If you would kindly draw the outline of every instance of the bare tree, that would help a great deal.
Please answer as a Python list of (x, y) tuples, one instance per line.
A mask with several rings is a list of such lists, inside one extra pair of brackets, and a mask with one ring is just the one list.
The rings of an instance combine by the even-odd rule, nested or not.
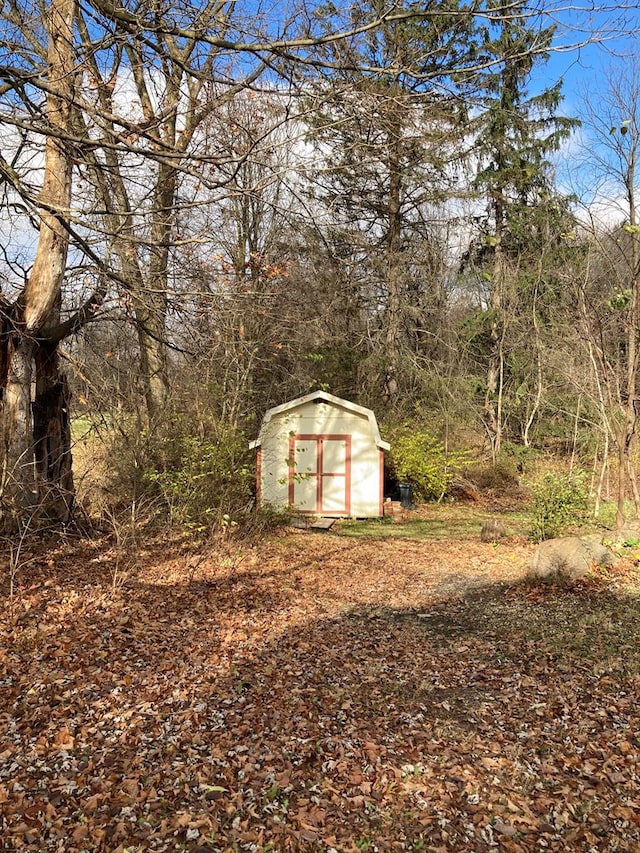
[(617, 524), (624, 522), (625, 483), (630, 481), (636, 512), (640, 512), (640, 497), (633, 462), (633, 451), (640, 412), (639, 370), (640, 366), (640, 223), (638, 218), (637, 171), (640, 152), (640, 84), (638, 80), (638, 64), (636, 60), (611, 68), (602, 91), (591, 93), (585, 104), (585, 128), (588, 134), (589, 166), (592, 175), (599, 180), (597, 192), (601, 205), (608, 199), (608, 220), (617, 219), (617, 225), (595, 228), (592, 233), (595, 248), (595, 258), (590, 267), (590, 278), (586, 284), (587, 292), (582, 294), (583, 312), (587, 320), (588, 340), (593, 362), (597, 369), (599, 386), (606, 394), (609, 418), (618, 455)]
[(187, 321), (176, 332), (176, 338), (196, 356), (220, 394), (220, 416), (235, 427), (266, 403), (261, 392), (277, 371), (275, 346), (289, 335), (280, 297), (288, 284), (291, 251), (298, 238), (296, 186), (300, 127), (290, 121), (291, 95), (281, 91), (256, 93), (249, 91), (215, 107), (202, 126), (198, 144), (205, 152), (215, 145), (231, 154), (228, 161), (218, 166), (219, 187), (199, 186), (192, 203), (178, 214), (179, 232), (185, 243), (175, 249), (177, 288)]
[[(168, 4), (156, 8), (140, 26), (116, 14), (103, 21), (103, 32), (80, 11), (76, 17), (82, 45), (91, 46), (86, 64), (86, 85), (74, 108), (77, 136), (89, 141), (80, 170), (96, 191), (105, 243), (116, 260), (121, 286), (127, 291), (138, 331), (141, 377), (149, 418), (156, 418), (165, 406), (169, 388), (166, 344), (170, 270), (173, 248), (181, 240), (177, 235), (178, 216), (186, 201), (180, 197), (185, 183), (190, 178), (214, 186), (228, 179), (219, 166), (231, 162), (237, 167), (243, 158), (219, 143), (206, 152), (193, 144), (205, 118), (254, 83), (266, 66), (260, 61), (238, 63), (233, 78), (229, 74), (229, 56), (216, 45), (199, 42), (195, 34), (179, 40), (170, 35), (166, 18), (178, 15), (184, 25), (196, 22), (224, 40), (235, 28), (234, 4), (211, 2), (203, 7), (177, 7)], [(113, 30), (119, 43), (110, 63), (105, 65), (106, 39)]]
[(72, 156), (65, 142), (71, 134), (71, 113), (77, 77), (77, 67), (72, 37), (75, 0), (52, 0), (46, 20), (46, 102), (47, 130), (44, 152), (43, 183), (37, 202), (39, 217), (39, 236), (33, 266), (20, 297), (13, 304), (3, 299), (2, 336), (0, 343), (0, 378), (4, 392), (2, 406), (3, 472), (2, 495), (16, 508), (39, 504), (54, 518), (66, 518), (70, 512), (73, 489), (70, 454), (70, 437), (67, 383), (60, 370), (57, 344), (64, 331), (60, 324), (61, 290), (66, 270), (69, 242), (67, 225), (71, 212)]

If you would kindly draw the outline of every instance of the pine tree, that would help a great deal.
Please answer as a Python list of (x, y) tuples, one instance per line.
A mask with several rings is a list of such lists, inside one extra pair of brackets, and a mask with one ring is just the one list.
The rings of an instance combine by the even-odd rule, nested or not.
[(559, 116), (562, 82), (534, 94), (530, 93), (532, 70), (548, 61), (555, 27), (540, 28), (526, 15), (524, 3), (505, 12), (502, 6), (491, 14), (484, 33), (487, 53), (491, 60), (481, 82), (480, 97), (481, 110), (476, 125), (476, 154), (478, 166), (474, 188), (481, 193), (486, 205), (481, 234), (470, 254), (474, 265), (488, 284), (489, 347), (484, 406), (484, 420), (494, 456), (501, 450), (504, 421), (505, 366), (509, 312), (517, 298), (516, 265), (521, 266), (523, 254), (535, 255), (548, 230), (548, 217), (557, 216), (558, 210), (567, 208), (555, 192), (549, 158), (576, 125), (576, 120)]
[[(431, 280), (444, 251), (437, 219), (438, 208), (449, 189), (455, 160), (460, 156), (464, 111), (458, 98), (477, 59), (473, 17), (454, 2), (423, 4), (416, 19), (390, 22), (347, 45), (340, 44), (340, 73), (330, 73), (316, 89), (313, 105), (312, 137), (326, 156), (313, 173), (316, 197), (340, 221), (345, 240), (351, 248), (352, 260), (358, 260), (374, 326), (373, 345), (380, 391), (386, 401), (398, 398), (402, 352), (409, 325), (416, 329), (416, 318), (427, 302), (438, 303), (438, 282)], [(368, 0), (354, 12), (354, 23), (383, 7), (379, 0)]]

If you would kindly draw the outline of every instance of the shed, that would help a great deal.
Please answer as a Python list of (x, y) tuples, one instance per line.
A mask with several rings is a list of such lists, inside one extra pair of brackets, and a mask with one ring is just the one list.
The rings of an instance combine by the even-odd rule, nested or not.
[(249, 445), (257, 450), (257, 506), (290, 507), (304, 513), (330, 517), (378, 517), (383, 515), (384, 451), (390, 449), (390, 445), (381, 439), (375, 415), (371, 410), (323, 391), (316, 391), (270, 409), (265, 414), (258, 438)]

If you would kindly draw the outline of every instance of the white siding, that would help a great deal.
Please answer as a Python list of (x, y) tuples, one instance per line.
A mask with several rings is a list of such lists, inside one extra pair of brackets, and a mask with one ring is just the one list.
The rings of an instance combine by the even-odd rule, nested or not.
[[(290, 439), (293, 435), (350, 436), (351, 455), (350, 484), (350, 512), (352, 516), (375, 517), (380, 515), (380, 453), (370, 421), (366, 415), (346, 410), (334, 403), (325, 401), (316, 403), (309, 401), (275, 415), (264, 425), (261, 444), (261, 503), (279, 507), (289, 505), (289, 455)], [(336, 476), (335, 481), (324, 480), (325, 514), (345, 514), (337, 509), (342, 504), (340, 478)], [(298, 463), (296, 471), (303, 474), (307, 470), (315, 471), (316, 457), (312, 441), (307, 448), (304, 443), (296, 446), (305, 451), (303, 464)], [(295, 488), (296, 499), (306, 504), (314, 501), (314, 483), (309, 479)], [(339, 470), (340, 447), (330, 444), (327, 448), (328, 459), (323, 470)], [(314, 504), (302, 508), (313, 511)]]

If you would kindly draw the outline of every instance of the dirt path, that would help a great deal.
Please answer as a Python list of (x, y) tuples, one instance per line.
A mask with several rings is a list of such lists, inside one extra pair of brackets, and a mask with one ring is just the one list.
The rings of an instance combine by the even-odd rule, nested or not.
[(261, 553), (257, 561), (271, 560), (288, 576), (293, 575), (299, 595), (308, 597), (309, 607), (315, 602), (334, 603), (339, 607), (362, 605), (398, 608), (421, 608), (432, 602), (463, 596), (469, 592), (494, 585), (508, 584), (524, 579), (533, 548), (532, 544), (519, 541), (494, 545), (479, 542), (396, 539), (358, 539), (323, 533), (297, 532), (281, 538), (269, 554)]

